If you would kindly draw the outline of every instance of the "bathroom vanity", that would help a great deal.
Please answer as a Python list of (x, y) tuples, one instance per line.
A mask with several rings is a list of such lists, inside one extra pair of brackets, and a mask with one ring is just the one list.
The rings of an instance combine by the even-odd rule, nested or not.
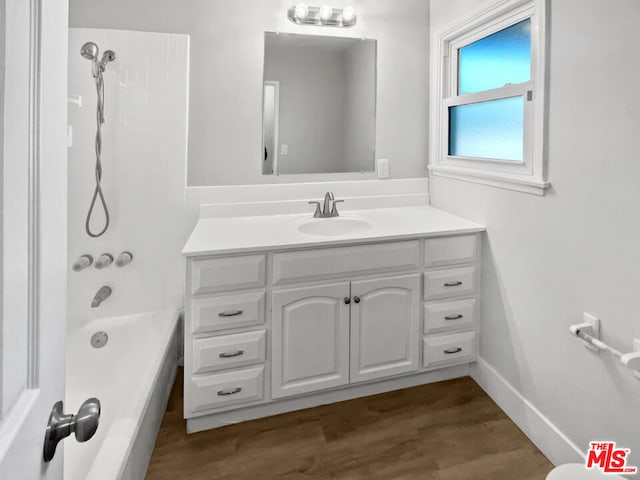
[(334, 219), (315, 219), (308, 215), (268, 215), (245, 217), (201, 218), (183, 252), (187, 259), (185, 308), (185, 415), (189, 433), (254, 418), (465, 375), (476, 354), (478, 302), (480, 285), (479, 251), (483, 227), (431, 207), (421, 206), (348, 212)]

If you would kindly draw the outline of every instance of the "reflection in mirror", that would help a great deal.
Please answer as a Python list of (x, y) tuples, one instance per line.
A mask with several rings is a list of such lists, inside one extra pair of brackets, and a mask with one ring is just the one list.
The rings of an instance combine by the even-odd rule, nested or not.
[(267, 175), (351, 172), (369, 172), (374, 170), (375, 142), (376, 80), (376, 40), (272, 33), (266, 32), (265, 40), (262, 173)]

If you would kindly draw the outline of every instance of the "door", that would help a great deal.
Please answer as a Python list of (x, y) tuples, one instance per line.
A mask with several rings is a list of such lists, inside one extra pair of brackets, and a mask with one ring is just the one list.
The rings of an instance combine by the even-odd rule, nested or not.
[(275, 292), (273, 296), (272, 317), (273, 346), (272, 357), (272, 398), (285, 397), (345, 385), (349, 382), (349, 282), (336, 283)]
[(64, 397), (64, 350), (66, 290), (66, 98), (67, 1), (46, 2), (39, 0), (0, 0), (0, 221), (1, 225), (0, 254), (0, 479), (61, 480), (63, 471), (61, 447), (51, 463), (43, 462), (43, 447), (45, 431), (53, 404)]
[(420, 276), (415, 274), (403, 276), (352, 282), (351, 289), (352, 298), (351, 321), (351, 383), (365, 381), (415, 371), (419, 366), (420, 312)]
[(263, 146), (264, 150), (263, 155), (263, 167), (262, 171), (263, 175), (278, 174), (278, 155), (279, 141), (278, 137), (279, 133), (279, 92), (280, 86), (279, 81), (265, 81), (263, 93)]

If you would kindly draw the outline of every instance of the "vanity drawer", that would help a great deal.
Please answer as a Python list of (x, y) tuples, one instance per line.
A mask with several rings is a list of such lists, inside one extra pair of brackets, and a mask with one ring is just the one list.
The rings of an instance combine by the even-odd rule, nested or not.
[(475, 332), (463, 332), (454, 334), (439, 336), (430, 336), (424, 338), (423, 362), (423, 368), (431, 368), (448, 364), (466, 363), (475, 360), (476, 341), (475, 336)]
[(264, 396), (264, 366), (254, 368), (191, 378), (192, 385), (189, 390), (187, 411), (197, 412), (230, 405), (261, 400)]
[(469, 263), (475, 262), (477, 254), (477, 239), (476, 235), (467, 235), (465, 236), (447, 237), (427, 239), (424, 244), (425, 254), (425, 267), (429, 268), (450, 265)]
[(265, 285), (266, 271), (266, 259), (265, 255), (247, 256), (198, 260), (193, 260), (191, 267), (191, 295), (198, 295), (233, 290), (261, 287)]
[(265, 362), (266, 330), (248, 332), (230, 335), (197, 339), (193, 340), (193, 374), (201, 374), (214, 371), (247, 366)]
[(419, 265), (419, 241), (408, 241), (369, 245), (329, 248), (296, 252), (280, 253), (274, 255), (273, 268), (274, 284), (279, 285), (333, 278), (338, 275), (361, 274), (379, 272), (389, 272), (416, 269)]
[(476, 298), (460, 300), (446, 302), (432, 303), (428, 303), (424, 305), (424, 333), (429, 334), (458, 329), (471, 328), (475, 324), (476, 308)]
[(424, 273), (424, 296), (425, 300), (429, 300), (449, 297), (453, 296), (472, 295), (475, 291), (475, 286), (476, 268), (473, 266), (442, 270), (431, 271)]
[(191, 331), (195, 334), (237, 328), (261, 325), (265, 323), (265, 290), (234, 295), (211, 297), (194, 297), (191, 302)]

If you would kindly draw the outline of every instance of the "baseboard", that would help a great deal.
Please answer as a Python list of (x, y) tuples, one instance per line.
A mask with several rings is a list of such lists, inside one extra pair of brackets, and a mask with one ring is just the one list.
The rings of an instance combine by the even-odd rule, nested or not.
[(471, 376), (555, 466), (566, 463), (585, 463), (585, 455), (567, 436), (518, 391), (488, 363), (483, 358), (478, 358), (477, 362), (471, 366)]

